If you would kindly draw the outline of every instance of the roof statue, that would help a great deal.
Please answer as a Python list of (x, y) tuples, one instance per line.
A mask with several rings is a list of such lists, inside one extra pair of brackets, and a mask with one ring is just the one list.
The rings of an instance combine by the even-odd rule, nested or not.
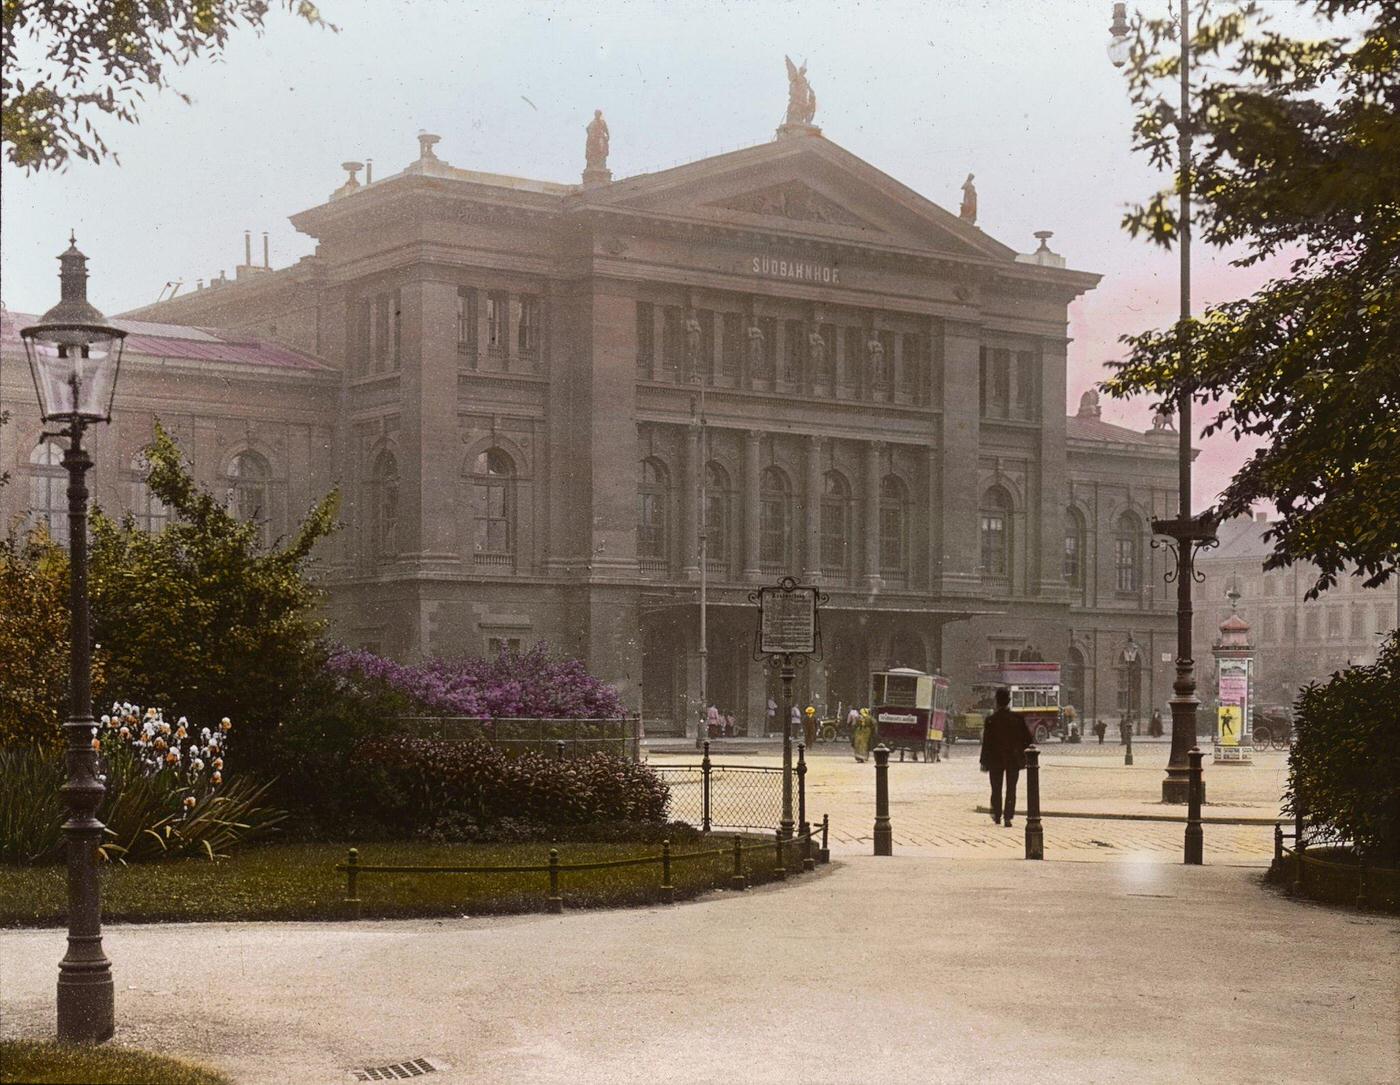
[(1101, 410), (1098, 390), (1091, 387), (1082, 394), (1077, 414), (1081, 418), (1101, 418)]
[(790, 126), (811, 127), (816, 109), (816, 97), (806, 76), (806, 61), (799, 67), (793, 63), (791, 59), (785, 55), (789, 84), (789, 97), (784, 127)]
[(1175, 432), (1176, 428), (1173, 413), (1165, 409), (1154, 412), (1152, 420), (1152, 432), (1156, 433), (1167, 432)]
[(977, 218), (977, 194), (974, 182), (974, 174), (970, 172), (962, 185), (962, 201), (959, 213), (960, 219), (974, 226)]
[(583, 173), (583, 180), (586, 185), (611, 181), (611, 173), (606, 166), (610, 143), (610, 131), (600, 109), (595, 109), (593, 120), (586, 126), (585, 169)]

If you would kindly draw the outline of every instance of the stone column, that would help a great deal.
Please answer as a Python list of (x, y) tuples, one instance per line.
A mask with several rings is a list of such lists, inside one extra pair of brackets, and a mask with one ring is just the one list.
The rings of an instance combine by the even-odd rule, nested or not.
[(1048, 600), (1068, 601), (1069, 590), (1063, 579), (1063, 526), (1068, 498), (1068, 476), (1066, 446), (1066, 392), (1067, 340), (1060, 338), (1046, 338), (1041, 341), (1040, 361), (1039, 433), (1038, 546), (1032, 560), (1037, 559), (1039, 594)]
[(930, 444), (926, 451), (926, 501), (923, 518), (925, 525), (926, 586), (932, 591), (937, 590), (940, 581), (943, 564), (942, 555), (942, 526), (940, 493), (942, 481), (941, 476), (942, 453), (939, 447)]
[(880, 588), (880, 543), (879, 520), (880, 494), (880, 459), (884, 446), (883, 442), (868, 442), (864, 449), (864, 487), (863, 504), (865, 520), (864, 527), (864, 575), (867, 587), (872, 591)]
[(743, 492), (745, 551), (743, 573), (745, 579), (754, 580), (759, 576), (759, 553), (760, 490), (759, 479), (761, 468), (759, 461), (762, 432), (755, 430), (750, 430), (745, 433)]
[(684, 494), (683, 499), (685, 503), (681, 518), (684, 526), (682, 564), (684, 576), (688, 579), (699, 579), (699, 497), (700, 473), (703, 468), (699, 425), (691, 425), (687, 429)]
[(979, 514), (980, 503), (979, 468), (980, 420), (980, 329), (972, 324), (950, 321), (944, 322), (941, 450), (942, 454), (939, 519), (941, 524), (943, 566), (940, 592), (949, 595), (975, 594), (980, 591)]
[(821, 567), (820, 547), (822, 484), (821, 460), (823, 440), (820, 436), (812, 435), (807, 440), (805, 502), (805, 527), (804, 578), (809, 582), (815, 583), (820, 581)]

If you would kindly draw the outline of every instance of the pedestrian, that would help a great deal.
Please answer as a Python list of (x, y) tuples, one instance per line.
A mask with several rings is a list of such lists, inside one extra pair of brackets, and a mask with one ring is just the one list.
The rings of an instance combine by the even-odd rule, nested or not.
[(706, 711), (707, 735), (712, 738), (719, 737), (721, 733), (720, 720), (720, 714), (716, 705), (711, 703)]
[(1120, 738), (1120, 745), (1127, 745), (1129, 742), (1129, 735), (1130, 725), (1126, 714), (1120, 714), (1119, 726)]
[(1160, 709), (1154, 709), (1150, 722), (1149, 733), (1151, 737), (1157, 738), (1163, 736), (1163, 721)]
[(735, 733), (735, 718), (733, 713), (726, 713), (723, 718), (723, 728), (725, 737), (733, 737)]
[(1105, 722), (1101, 720), (1097, 720), (1094, 724), (1093, 729), (1097, 737), (1098, 744), (1103, 744), (1107, 728)]
[(996, 710), (986, 718), (983, 728), (980, 761), (981, 769), (989, 773), (991, 790), (991, 814), (993, 821), (1006, 827), (1012, 827), (1014, 817), (1017, 781), (1021, 770), (1025, 765), (1025, 750), (1030, 744), (1030, 736), (1022, 719), (1009, 710), (1010, 690), (1004, 687), (996, 689)]
[(802, 714), (797, 704), (793, 703), (790, 708), (790, 723), (792, 732), (800, 732), (801, 726)]
[(805, 745), (809, 751), (815, 746), (817, 731), (816, 708), (810, 704), (805, 708), (803, 721)]
[(767, 701), (767, 733), (771, 735), (776, 731), (777, 704), (774, 698), (770, 696)]
[(861, 708), (858, 713), (856, 721), (852, 728), (851, 740), (855, 758), (858, 763), (864, 763), (868, 757), (875, 730), (875, 724), (870, 715), (868, 708)]

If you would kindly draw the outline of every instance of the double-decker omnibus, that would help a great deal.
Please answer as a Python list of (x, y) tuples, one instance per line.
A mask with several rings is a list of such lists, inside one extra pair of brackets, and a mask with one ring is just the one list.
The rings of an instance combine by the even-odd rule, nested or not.
[(978, 681), (975, 688), (979, 705), (985, 703), (985, 712), (991, 712), (995, 690), (1000, 687), (1008, 688), (1011, 695), (1010, 710), (1022, 718), (1032, 739), (1041, 745), (1052, 735), (1065, 736), (1060, 700), (1061, 664), (1050, 662), (1011, 661), (978, 665)]
[(948, 680), (940, 675), (922, 672), (910, 667), (872, 672), (870, 707), (877, 726), (877, 740), (892, 750), (899, 749), (901, 761), (908, 752), (916, 761), (922, 752), (926, 762), (938, 761), (938, 752), (944, 737), (950, 699)]

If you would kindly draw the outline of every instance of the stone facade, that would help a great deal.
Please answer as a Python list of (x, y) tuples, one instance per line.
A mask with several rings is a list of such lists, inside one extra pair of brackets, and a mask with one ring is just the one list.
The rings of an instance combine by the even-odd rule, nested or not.
[[(239, 498), (277, 534), (328, 485), (343, 487), (345, 528), (323, 554), (334, 629), (343, 640), (407, 659), (543, 641), (583, 657), (658, 728), (697, 716), (699, 538), (708, 541), (709, 698), (755, 731), (777, 684), (751, 656), (753, 586), (789, 574), (822, 584), (825, 657), (799, 673), (799, 697), (828, 709), (866, 699), (869, 669), (896, 663), (945, 671), (963, 701), (977, 663), (1027, 654), (1068, 663), (1067, 698), (1090, 717), (1166, 706), (1174, 625), (1162, 554), (1150, 549), (1148, 520), (1174, 511), (1175, 437), (1104, 424), (1092, 399), (1066, 419), (1067, 306), (1099, 277), (1069, 269), (1046, 245), (1025, 257), (811, 130), (655, 174), (578, 186), (540, 182), (451, 167), (427, 145), (406, 171), (363, 185), (352, 179), (292, 222), (318, 242), (315, 254), (284, 270), (241, 268), (237, 277), (127, 315), (148, 325), (150, 343), (132, 344), (112, 430), (97, 448), (99, 500), (121, 506), (121, 482), (156, 414), (173, 426), (205, 482), (230, 484), (245, 451), (268, 476), (263, 499)], [(0, 456), (25, 479), (37, 431), (22, 408), (0, 437)], [(199, 335), (252, 345), (241, 362), (163, 359)], [(22, 514), (27, 482), (0, 491), (0, 513)], [(295, 355), (299, 365), (275, 367), (259, 351)]]

